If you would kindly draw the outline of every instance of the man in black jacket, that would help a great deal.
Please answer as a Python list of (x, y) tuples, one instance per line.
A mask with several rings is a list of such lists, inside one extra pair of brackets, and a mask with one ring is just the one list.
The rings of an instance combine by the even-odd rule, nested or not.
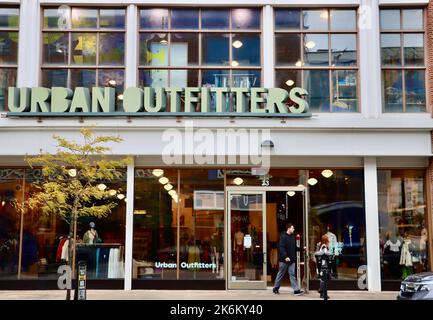
[(275, 294), (279, 294), (280, 285), (286, 271), (288, 271), (290, 278), (290, 282), (293, 289), (295, 295), (300, 295), (304, 293), (298, 286), (297, 281), (295, 274), (296, 260), (296, 240), (294, 234), (294, 227), (292, 223), (286, 223), (286, 232), (281, 234), (279, 245), (279, 270), (277, 274), (273, 291)]

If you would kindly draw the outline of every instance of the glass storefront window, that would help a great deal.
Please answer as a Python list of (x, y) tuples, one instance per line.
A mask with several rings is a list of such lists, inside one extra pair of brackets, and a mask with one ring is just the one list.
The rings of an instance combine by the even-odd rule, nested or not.
[(380, 9), (381, 35), (382, 85), (384, 112), (427, 112), (425, 94), (426, 86), (425, 63), (425, 51), (424, 9)]
[(427, 232), (426, 216), (427, 212), (425, 195), (424, 170), (389, 170), (379, 169), (378, 174), (379, 227), (380, 237), (381, 269), (382, 281), (393, 280), (399, 282), (407, 276), (413, 273), (428, 271), (427, 247), (429, 236)]
[(24, 170), (20, 169), (0, 169), (0, 196), (1, 200), (0, 207), (0, 280), (16, 280), (17, 276), (19, 255), (20, 221), (20, 216), (17, 212), (14, 206), (14, 201), (21, 201), (23, 198), (23, 182)]
[[(58, 268), (68, 262), (69, 234), (69, 225), (65, 220), (57, 216), (43, 214), (40, 209), (27, 210), (23, 219), (12, 202), (28, 198), (35, 190), (35, 185), (42, 177), (42, 169), (0, 169), (0, 195), (1, 199), (0, 216), (0, 279), (41, 280), (58, 280)], [(117, 205), (107, 217), (79, 217), (77, 224), (77, 252), (76, 261), (84, 260), (87, 265), (87, 279), (119, 279), (124, 277), (124, 256), (126, 205), (125, 200), (126, 182), (124, 173), (123, 178), (105, 184), (113, 193), (113, 197)], [(95, 222), (99, 240), (91, 244), (87, 241), (86, 234), (90, 222)]]
[(133, 249), (133, 268), (132, 275), (133, 279), (156, 280), (172, 280), (177, 279), (177, 227), (179, 204), (178, 170), (174, 169), (135, 169), (134, 204), (134, 226)]
[(0, 8), (0, 111), (7, 110), (7, 91), (9, 86), (15, 86), (16, 84), (17, 65), (18, 53), (18, 37), (19, 15), (19, 9), (10, 7), (6, 8)]
[(317, 279), (314, 254), (319, 248), (322, 236), (326, 234), (330, 242), (330, 249), (336, 258), (332, 266), (334, 275), (333, 281), (344, 280), (352, 280), (356, 282), (358, 278), (358, 268), (366, 263), (366, 233), (364, 199), (364, 175), (362, 170), (341, 170), (331, 169), (332, 175), (327, 175), (321, 170), (309, 170), (308, 186), (310, 197), (309, 217), (308, 218), (309, 249), (311, 259), (309, 263), (310, 269), (310, 279)]
[[(121, 8), (96, 9), (73, 7), (43, 8), (43, 26), (42, 36), (43, 40), (42, 61), (42, 81), (45, 87), (53, 87), (59, 83), (63, 86), (73, 89), (78, 85), (107, 86), (106, 75), (111, 73), (117, 77), (108, 80), (108, 86), (116, 87), (116, 93), (123, 91), (125, 56), (125, 18), (126, 10)], [(117, 98), (116, 110), (120, 110), (122, 106), (121, 100)], [(75, 70), (76, 66), (84, 66), (86, 70)], [(55, 74), (61, 75), (60, 79), (56, 79)], [(78, 80), (83, 75), (86, 79)]]
[[(357, 13), (355, 9), (324, 9), (320, 10), (302, 9), (289, 9), (277, 8), (275, 12), (275, 83), (280, 83), (280, 87), (289, 88), (295, 85), (306, 89), (309, 93), (308, 97), (311, 111), (316, 112), (359, 112), (358, 95), (357, 26)], [(284, 80), (285, 74), (292, 76)]]
[[(200, 82), (209, 86), (230, 87), (240, 83), (244, 86), (261, 86), (261, 10), (249, 8), (230, 9), (208, 8), (199, 9), (140, 9), (139, 82), (155, 87), (187, 85)], [(248, 67), (252, 70), (243, 71), (241, 67)], [(194, 74), (198, 81), (193, 81)], [(228, 98), (229, 105), (232, 99)]]

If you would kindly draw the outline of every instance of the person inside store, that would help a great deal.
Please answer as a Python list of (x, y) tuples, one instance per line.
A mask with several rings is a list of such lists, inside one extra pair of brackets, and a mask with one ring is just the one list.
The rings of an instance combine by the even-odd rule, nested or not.
[(287, 223), (285, 229), (286, 231), (282, 233), (280, 237), (279, 248), (279, 269), (276, 277), (275, 284), (273, 289), (273, 293), (279, 294), (279, 289), (283, 278), (286, 272), (290, 273), (289, 274), (291, 286), (292, 286), (294, 295), (301, 295), (305, 292), (299, 288), (296, 277), (295, 273), (296, 267), (296, 251), (297, 251), (295, 235), (294, 234), (295, 229), (293, 223)]
[(95, 224), (94, 222), (90, 222), (89, 224), (89, 228), (86, 232), (83, 237), (83, 240), (84, 244), (93, 244), (100, 243), (101, 241), (95, 228)]

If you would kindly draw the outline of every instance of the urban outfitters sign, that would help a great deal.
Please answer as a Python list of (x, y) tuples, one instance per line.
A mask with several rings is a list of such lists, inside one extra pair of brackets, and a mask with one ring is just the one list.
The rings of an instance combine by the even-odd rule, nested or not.
[[(111, 116), (115, 115), (140, 116), (249, 116), (307, 117), (311, 116), (308, 103), (304, 98), (308, 93), (302, 88), (295, 87), (289, 91), (279, 88), (254, 88), (196, 87), (179, 88), (175, 87), (159, 88), (143, 87), (129, 87), (123, 93), (123, 112), (115, 111), (116, 95), (115, 89), (111, 87), (95, 87), (91, 88), (78, 87), (73, 90), (62, 87), (42, 88), (44, 87), (26, 88), (8, 87), (8, 116)], [(230, 112), (227, 109), (230, 94), (234, 102)]]

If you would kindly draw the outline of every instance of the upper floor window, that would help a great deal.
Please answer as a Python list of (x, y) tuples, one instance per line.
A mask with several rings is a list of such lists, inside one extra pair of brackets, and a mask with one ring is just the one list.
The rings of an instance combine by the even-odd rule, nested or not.
[(383, 98), (384, 112), (425, 112), (426, 108), (425, 77), (426, 77), (425, 56), (425, 42), (424, 9), (384, 9), (380, 10), (380, 26), (381, 32), (380, 36), (381, 50), (382, 78), (382, 94)]
[(121, 94), (124, 88), (125, 58), (125, 9), (113, 8), (106, 8), (102, 9), (69, 7), (63, 7), (56, 8), (44, 8), (43, 13), (43, 32), (42, 37), (43, 41), (42, 64), (42, 85), (48, 87), (57, 86), (73, 88), (78, 87), (110, 86), (115, 87), (118, 100), (123, 98)]
[[(261, 10), (253, 8), (219, 9), (209, 8), (196, 9), (192, 8), (186, 9), (158, 9), (153, 8), (140, 10), (139, 60), (139, 86), (164, 87), (197, 87), (201, 86), (218, 87), (259, 87), (261, 83)], [(232, 105), (227, 94), (226, 108), (228, 112)], [(211, 101), (211, 110), (215, 107)]]
[(0, 110), (7, 110), (7, 91), (9, 86), (15, 86), (16, 83), (18, 52), (18, 38), (19, 16), (19, 9), (12, 7), (4, 7), (0, 9)]
[(305, 88), (309, 93), (307, 97), (312, 112), (358, 112), (358, 85), (357, 14), (356, 9), (287, 9), (275, 9), (275, 86), (289, 90), (296, 86)]

